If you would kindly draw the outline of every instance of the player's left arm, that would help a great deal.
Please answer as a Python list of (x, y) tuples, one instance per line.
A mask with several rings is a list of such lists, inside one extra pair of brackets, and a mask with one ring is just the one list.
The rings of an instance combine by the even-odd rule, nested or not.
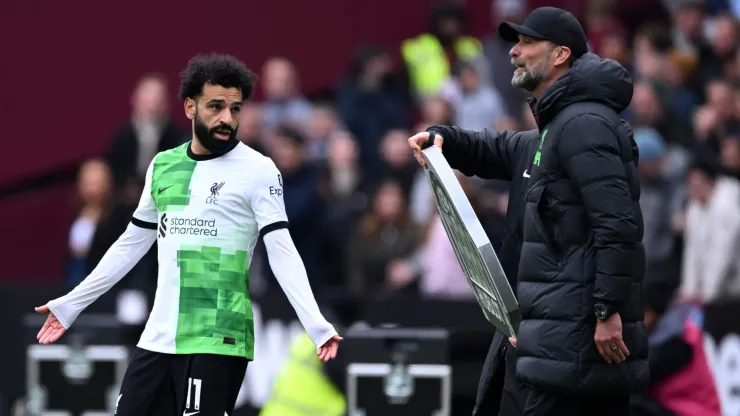
[[(258, 173), (252, 192), (250, 203), (260, 232), (260, 236), (264, 241), (271, 269), (294, 309), (299, 319), (310, 338), (319, 348), (338, 337), (337, 331), (322, 315), (313, 294), (303, 262), (288, 231), (288, 220), (284, 205), (282, 180), (279, 171), (272, 161), (266, 158), (264, 164)], [(332, 358), (336, 351), (334, 347), (334, 353), (321, 358)]]

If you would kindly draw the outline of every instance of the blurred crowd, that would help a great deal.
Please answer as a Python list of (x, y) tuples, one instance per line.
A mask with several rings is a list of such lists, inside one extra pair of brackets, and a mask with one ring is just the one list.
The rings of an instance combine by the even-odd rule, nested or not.
[[(467, 35), (465, 9), (451, 3), (432, 9), (429, 30), (403, 42), (396, 50), (372, 44), (358, 46), (344, 76), (336, 83), (333, 100), (311, 101), (301, 88), (300, 71), (287, 57), (274, 57), (258, 68), (262, 99), (249, 102), (240, 112), (239, 140), (272, 158), (282, 172), (290, 232), (303, 259), (316, 295), (409, 296), (474, 299), (437, 215), (425, 175), (412, 157), (406, 139), (433, 124), (455, 125), (465, 129), (522, 130), (536, 128), (524, 94), (510, 85), (513, 70), (508, 53), (510, 46), (495, 33), (499, 21), (521, 21), (528, 11), (525, 1), (494, 0), (490, 35), (478, 38)], [(740, 153), (740, 50), (737, 46), (739, 1), (664, 0), (667, 19), (640, 23), (634, 31), (616, 17), (616, 1), (591, 0), (583, 18), (592, 51), (615, 60), (632, 71), (635, 85), (632, 104), (623, 116), (631, 123), (639, 152), (648, 278), (664, 291), (675, 291), (680, 298), (707, 303), (740, 296)], [(109, 154), (84, 164), (79, 175), (79, 214), (70, 227), (67, 283), (74, 286), (90, 271), (127, 224), (139, 198), (146, 169), (155, 154), (190, 140), (189, 129), (173, 124), (167, 104), (171, 93), (163, 77), (146, 75), (131, 94), (131, 115), (111, 134)], [(501, 240), (507, 203), (507, 183), (459, 177), (494, 247)], [(154, 292), (156, 265), (156, 246), (130, 274), (127, 285), (144, 293)], [(252, 292), (263, 293), (276, 287), (262, 252), (256, 253), (249, 279)]]

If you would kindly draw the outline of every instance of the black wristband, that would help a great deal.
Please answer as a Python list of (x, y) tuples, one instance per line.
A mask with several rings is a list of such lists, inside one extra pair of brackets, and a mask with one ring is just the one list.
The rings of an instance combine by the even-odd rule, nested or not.
[(430, 127), (427, 131), (429, 135), (427, 142), (424, 148), (425, 149), (430, 147), (434, 145), (435, 134), (436, 135), (438, 135), (443, 138), (445, 137), (438, 131), (434, 127)]

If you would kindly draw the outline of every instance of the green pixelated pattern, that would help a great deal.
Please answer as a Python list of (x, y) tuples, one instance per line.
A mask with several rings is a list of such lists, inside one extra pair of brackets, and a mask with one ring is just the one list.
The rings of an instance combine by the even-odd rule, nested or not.
[[(238, 250), (233, 254), (227, 254), (217, 247), (182, 246), (177, 255), (177, 260), (180, 271), (180, 289), (179, 310), (176, 339), (176, 353), (185, 354), (194, 352), (244, 356), (251, 360), (254, 354), (254, 333), (251, 303), (247, 295), (248, 281), (248, 252), (243, 250)], [(234, 339), (234, 344), (225, 342), (225, 338)]]
[(188, 142), (176, 148), (161, 153), (156, 157), (152, 174), (151, 193), (159, 212), (172, 211), (181, 211), (189, 204), (191, 191), (190, 190), (190, 185), (197, 162), (191, 159), (187, 155), (187, 150)]

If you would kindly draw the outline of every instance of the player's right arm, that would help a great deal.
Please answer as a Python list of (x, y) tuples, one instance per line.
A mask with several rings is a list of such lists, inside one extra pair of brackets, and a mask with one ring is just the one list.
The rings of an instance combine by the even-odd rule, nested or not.
[(487, 129), (480, 131), (471, 131), (449, 126), (435, 125), (409, 139), (409, 143), (421, 164), (424, 165), (420, 151), (432, 145), (440, 147), (444, 156), (452, 168), (458, 170), (468, 176), (477, 176), (487, 179), (512, 180), (517, 163), (518, 155), (522, 153), (524, 148), (523, 132), (505, 131), (498, 132)]
[(51, 301), (41, 307), (36, 308), (36, 312), (43, 313), (50, 312), (47, 320), (37, 336), (40, 343), (44, 344), (56, 342), (82, 311), (124, 277), (133, 267), (148, 251), (156, 239), (157, 225), (157, 209), (151, 193), (151, 178), (153, 166), (153, 161), (148, 169), (143, 192), (138, 206), (128, 227), (118, 239), (108, 250), (94, 270), (80, 284), (67, 294)]

